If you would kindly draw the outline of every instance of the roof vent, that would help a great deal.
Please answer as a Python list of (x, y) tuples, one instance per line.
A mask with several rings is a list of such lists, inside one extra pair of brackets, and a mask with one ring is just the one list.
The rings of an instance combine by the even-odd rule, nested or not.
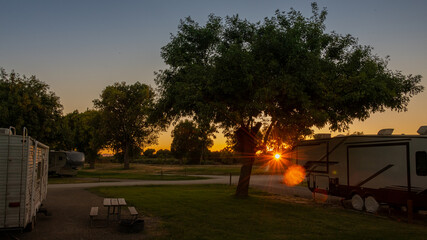
[(422, 126), (418, 129), (417, 133), (421, 135), (427, 135), (427, 126)]
[(381, 129), (377, 134), (377, 135), (381, 135), (383, 136), (388, 135), (392, 135), (392, 134), (394, 130), (395, 129), (389, 128), (391, 129)]
[(331, 134), (328, 134), (324, 133), (322, 134), (314, 134), (314, 139), (326, 139), (331, 138)]

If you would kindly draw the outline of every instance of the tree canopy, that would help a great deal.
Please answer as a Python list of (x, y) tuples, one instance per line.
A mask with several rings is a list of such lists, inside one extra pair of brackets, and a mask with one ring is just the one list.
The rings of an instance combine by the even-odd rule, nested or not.
[(12, 126), (16, 128), (19, 134), (23, 127), (27, 128), (31, 136), (53, 148), (58, 145), (57, 137), (58, 135), (58, 123), (61, 117), (62, 109), (59, 99), (53, 92), (49, 90), (49, 86), (45, 83), (41, 81), (34, 76), (27, 77), (14, 72), (6, 73), (5, 69), (0, 68), (0, 127), (7, 127)]
[(306, 133), (306, 129), (314, 126), (322, 127), (329, 123), (332, 130), (345, 130), (354, 119), (365, 120), (372, 113), (388, 109), (404, 111), (411, 97), (424, 89), (419, 84), (421, 76), (404, 75), (398, 71), (392, 71), (387, 68), (387, 58), (383, 59), (373, 53), (373, 47), (359, 45), (354, 37), (333, 32), (325, 33), (326, 10), (319, 11), (316, 4), (313, 4), (313, 15), (307, 18), (297, 11), (291, 9), (288, 13), (277, 11), (273, 17), (265, 18), (263, 22), (253, 23), (242, 19), (237, 15), (223, 19), (217, 16), (211, 15), (203, 27), (189, 17), (181, 21), (176, 34), (171, 36), (171, 41), (162, 48), (161, 56), (169, 67), (159, 72), (156, 81), (160, 90), (160, 105), (168, 117), (173, 118), (185, 115), (209, 119), (225, 128), (235, 130), (236, 126), (252, 127), (256, 121), (264, 120), (264, 127), (301, 129), (298, 134)]
[(73, 112), (65, 115), (61, 120), (61, 136), (58, 137), (60, 140), (61, 145), (60, 145), (59, 149), (70, 150), (74, 149), (81, 152), (85, 153), (85, 157), (89, 162), (92, 168), (94, 168), (95, 161), (98, 156), (98, 152), (102, 149), (103, 145), (104, 145), (102, 137), (102, 129), (98, 126), (101, 120), (101, 116), (99, 111), (93, 110), (88, 110), (84, 112), (80, 113), (77, 110)]
[[(196, 121), (213, 123), (232, 133), (241, 127), (245, 132), (257, 135), (252, 129), (262, 122), (263, 141), (263, 145), (270, 141), (273, 132), (277, 133), (274, 140), (295, 139), (302, 135), (310, 134), (312, 126), (323, 127), (329, 123), (331, 130), (345, 130), (356, 119), (365, 120), (373, 113), (388, 110), (405, 111), (410, 98), (424, 89), (420, 84), (421, 75), (405, 75), (400, 72), (387, 69), (388, 58), (382, 58), (373, 53), (373, 47), (359, 45), (356, 37), (326, 31), (325, 22), (327, 11), (318, 9), (317, 4), (312, 3), (312, 16), (306, 18), (299, 12), (292, 9), (288, 12), (276, 11), (273, 17), (266, 18), (261, 22), (253, 23), (241, 18), (237, 15), (223, 18), (211, 14), (205, 25), (200, 25), (189, 17), (180, 22), (177, 33), (172, 35), (169, 43), (162, 48), (161, 55), (168, 67), (158, 72), (156, 80), (160, 93), (158, 108), (166, 119), (176, 119), (182, 116), (193, 116)], [(247, 149), (251, 154), (255, 151)]]
[(125, 82), (121, 82), (106, 87), (102, 92), (99, 99), (94, 100), (95, 107), (100, 110), (101, 116), (101, 121), (99, 127), (103, 129), (103, 137), (108, 146), (123, 153), (124, 161), (124, 168), (128, 170), (131, 155), (136, 151), (136, 148), (141, 149), (146, 144), (151, 144), (155, 142), (157, 138), (157, 134), (158, 130), (155, 124), (151, 123), (147, 120), (153, 108), (154, 93), (150, 86), (137, 82), (128, 86)]
[(173, 139), (171, 145), (171, 151), (173, 155), (177, 158), (181, 160), (186, 159), (188, 164), (194, 164), (201, 163), (202, 158), (204, 158), (208, 151), (208, 148), (212, 147), (213, 143), (212, 138), (212, 132), (207, 132), (197, 126), (197, 124), (193, 122), (188, 120), (184, 120), (179, 122), (172, 131), (171, 135)]

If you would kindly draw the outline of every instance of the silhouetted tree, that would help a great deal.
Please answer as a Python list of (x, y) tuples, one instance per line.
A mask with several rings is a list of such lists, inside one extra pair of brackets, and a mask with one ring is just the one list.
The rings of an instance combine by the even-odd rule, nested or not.
[(86, 159), (90, 164), (91, 169), (95, 167), (95, 162), (98, 157), (98, 152), (103, 148), (106, 143), (102, 136), (102, 130), (99, 126), (101, 119), (100, 111), (90, 110), (80, 113), (77, 110), (64, 116), (61, 121), (61, 135), (59, 136), (60, 142), (58, 149), (69, 150), (76, 150), (84, 153)]
[(152, 89), (147, 85), (137, 82), (131, 85), (127, 85), (123, 82), (107, 86), (102, 92), (100, 99), (94, 100), (94, 104), (101, 114), (101, 119), (100, 126), (103, 130), (103, 136), (109, 147), (120, 151), (123, 156), (124, 168), (129, 169), (130, 158), (138, 153), (137, 148), (141, 154), (141, 148), (146, 144), (150, 144), (156, 141), (158, 130), (155, 124), (149, 122), (148, 117), (153, 108), (154, 93)]
[(172, 154), (170, 150), (166, 149), (159, 149), (156, 153), (156, 157), (165, 159), (166, 158), (172, 157)]
[(151, 158), (155, 157), (155, 151), (156, 153), (155, 149), (154, 149), (148, 148), (150, 149), (146, 149), (143, 153), (144, 156)]
[(20, 134), (23, 127), (27, 127), (29, 135), (46, 144), (53, 148), (59, 144), (57, 140), (59, 124), (62, 112), (62, 106), (59, 99), (54, 92), (50, 91), (48, 85), (38, 79), (34, 76), (27, 77), (14, 72), (6, 73), (5, 69), (0, 68), (0, 127), (6, 127), (14, 126)]
[(181, 121), (176, 125), (171, 134), (173, 140), (171, 144), (171, 151), (176, 158), (182, 161), (183, 158), (185, 158), (189, 164), (194, 164), (201, 163), (202, 159), (208, 152), (208, 148), (212, 146), (213, 142), (211, 138), (210, 133), (198, 128), (197, 124), (188, 120), (184, 120), (186, 121)]
[[(271, 133), (277, 130), (293, 129), (293, 139), (311, 132), (310, 127), (322, 127), (329, 123), (332, 130), (346, 130), (354, 119), (365, 120), (373, 113), (383, 111), (387, 108), (398, 111), (405, 111), (410, 97), (422, 91), (423, 87), (419, 85), (421, 76), (404, 75), (397, 71), (392, 71), (387, 68), (387, 59), (383, 59), (372, 53), (372, 47), (359, 45), (354, 37), (333, 32), (325, 33), (326, 10), (319, 11), (316, 3), (312, 3), (312, 17), (306, 18), (299, 12), (292, 9), (288, 12), (276, 11), (275, 15), (258, 23), (252, 23), (236, 16), (221, 18), (211, 14), (203, 27), (189, 17), (180, 22), (177, 33), (171, 36), (171, 41), (162, 48), (161, 55), (168, 67), (158, 72), (156, 80), (160, 94), (158, 109), (164, 119), (174, 120), (182, 116), (189, 116), (200, 122), (207, 122), (223, 128), (229, 136), (237, 131), (238, 138), (245, 144), (240, 149), (247, 158), (243, 165), (236, 195), (246, 197), (256, 145), (264, 145), (271, 140)], [(258, 137), (259, 122), (264, 124), (264, 136)], [(287, 133), (274, 135), (280, 141)]]

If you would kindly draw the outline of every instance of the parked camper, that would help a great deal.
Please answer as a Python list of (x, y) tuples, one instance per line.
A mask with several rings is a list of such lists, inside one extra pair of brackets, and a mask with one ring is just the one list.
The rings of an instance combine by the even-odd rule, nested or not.
[(84, 153), (80, 152), (72, 151), (50, 151), (49, 156), (49, 175), (70, 176), (74, 176), (77, 174), (77, 170), (84, 165), (85, 157)]
[(351, 200), (353, 208), (370, 212), (376, 212), (382, 203), (394, 206), (406, 206), (410, 201), (415, 209), (427, 209), (427, 127), (421, 127), (419, 131), (420, 135), (391, 135), (392, 129), (381, 130), (377, 135), (356, 135), (331, 137), (324, 135), (318, 139), (302, 141), (289, 153), (290, 159), (297, 164), (302, 165), (306, 168), (308, 188), (312, 191), (317, 191)]
[(22, 229), (26, 227), (31, 230), (34, 226), (36, 215), (47, 195), (47, 186), (48, 174), (47, 176), (49, 147), (28, 136), (26, 129), (23, 130), (23, 135), (16, 135), (13, 127), (8, 129), (0, 128), (0, 229)]

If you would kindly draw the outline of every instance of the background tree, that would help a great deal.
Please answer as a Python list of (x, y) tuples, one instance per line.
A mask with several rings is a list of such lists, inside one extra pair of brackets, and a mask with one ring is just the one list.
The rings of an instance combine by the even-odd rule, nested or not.
[(156, 150), (154, 149), (149, 148), (147, 149), (144, 151), (143, 150), (143, 155), (149, 158), (154, 158), (155, 156), (155, 154)]
[(101, 120), (101, 116), (99, 111), (92, 110), (88, 110), (84, 112), (80, 113), (77, 110), (64, 116), (62, 119), (60, 140), (61, 144), (58, 149), (69, 150), (74, 150), (82, 152), (85, 154), (86, 161), (90, 163), (90, 168), (95, 168), (95, 162), (98, 157), (98, 152), (102, 149), (105, 144), (102, 138), (102, 129), (98, 126)]
[(172, 157), (173, 157), (173, 155), (171, 151), (167, 149), (158, 149), (155, 155), (156, 159), (157, 157), (157, 162), (162, 161), (160, 162), (165, 163), (166, 160)]
[(108, 146), (122, 152), (124, 160), (124, 168), (129, 169), (130, 156), (135, 148), (141, 149), (145, 144), (150, 144), (156, 142), (158, 130), (155, 125), (148, 121), (148, 117), (153, 107), (154, 93), (152, 89), (147, 85), (137, 82), (131, 85), (127, 85), (123, 82), (107, 86), (102, 92), (100, 99), (93, 100), (95, 107), (100, 110), (101, 116), (101, 123), (99, 127), (103, 129), (103, 136)]
[(19, 75), (13, 71), (9, 74), (2, 68), (0, 68), (0, 127), (14, 126), (20, 134), (23, 127), (27, 128), (30, 135), (40, 141), (54, 149), (58, 144), (57, 138), (58, 134), (58, 125), (62, 112), (62, 106), (57, 96), (53, 92), (49, 90), (49, 86), (45, 83), (41, 81), (34, 76), (29, 77)]
[(173, 140), (171, 144), (171, 151), (174, 156), (181, 161), (186, 158), (186, 162), (190, 164), (200, 164), (203, 158), (208, 152), (208, 148), (213, 146), (213, 142), (208, 133), (208, 131), (204, 131), (204, 129), (198, 128), (197, 124), (188, 120), (184, 120), (186, 121), (181, 121), (176, 125), (171, 134)]
[[(354, 119), (365, 120), (373, 113), (389, 109), (399, 111), (405, 111), (410, 98), (424, 89), (419, 85), (421, 76), (404, 75), (398, 71), (393, 71), (387, 68), (387, 61), (372, 53), (372, 47), (359, 45), (354, 37), (333, 32), (325, 33), (326, 10), (319, 11), (315, 2), (312, 6), (312, 16), (307, 18), (297, 11), (291, 9), (288, 13), (277, 11), (274, 16), (257, 23), (251, 23), (236, 16), (222, 18), (211, 15), (203, 27), (189, 18), (180, 21), (177, 34), (171, 36), (171, 41), (162, 48), (161, 56), (169, 67), (157, 73), (156, 82), (159, 88), (160, 96), (158, 107), (165, 119), (174, 119), (184, 116), (194, 117), (198, 121), (206, 121), (223, 128), (229, 136), (237, 131), (239, 149), (246, 158), (243, 164), (236, 194), (240, 196), (246, 196), (257, 143), (262, 146), (272, 140), (271, 133), (281, 129), (294, 129), (296, 137), (310, 133), (313, 126), (322, 127), (329, 123), (331, 130), (346, 130)], [(260, 123), (265, 134), (258, 139)], [(283, 139), (284, 135), (276, 134), (274, 138)]]

